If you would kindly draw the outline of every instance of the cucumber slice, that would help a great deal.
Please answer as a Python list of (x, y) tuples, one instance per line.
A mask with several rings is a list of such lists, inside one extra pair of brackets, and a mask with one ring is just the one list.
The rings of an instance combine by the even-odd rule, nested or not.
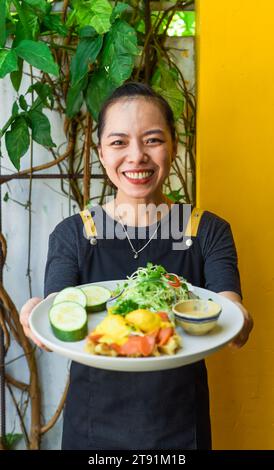
[(81, 288), (85, 294), (87, 298), (87, 304), (86, 308), (88, 313), (101, 311), (105, 309), (106, 307), (106, 303), (111, 296), (111, 291), (105, 287), (93, 285), (90, 285), (86, 286), (82, 286)]
[(62, 341), (72, 342), (77, 341), (84, 339), (87, 335), (88, 331), (87, 314), (85, 308), (79, 304), (74, 302), (69, 301), (65, 301), (52, 306), (49, 312), (49, 318), (52, 330), (55, 336)]
[(78, 303), (83, 307), (85, 308), (87, 304), (87, 299), (85, 293), (79, 288), (72, 287), (68, 287), (60, 291), (57, 295), (54, 300), (53, 305), (66, 301), (69, 301)]

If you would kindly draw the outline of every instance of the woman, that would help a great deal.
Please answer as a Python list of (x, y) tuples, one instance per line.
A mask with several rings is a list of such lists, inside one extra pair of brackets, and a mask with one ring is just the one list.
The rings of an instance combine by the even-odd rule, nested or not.
[[(124, 278), (149, 261), (162, 265), (169, 271), (183, 276), (194, 285), (205, 287), (226, 296), (239, 305), (245, 318), (244, 328), (234, 342), (235, 347), (241, 347), (247, 340), (252, 327), (252, 319), (241, 303), (241, 293), (235, 248), (229, 223), (209, 212), (203, 212), (197, 234), (188, 249), (174, 250), (172, 237), (162, 238), (159, 231), (178, 214), (182, 224), (184, 204), (172, 205), (162, 192), (162, 185), (168, 174), (177, 149), (173, 114), (167, 102), (146, 85), (130, 82), (119, 87), (105, 103), (100, 114), (98, 124), (98, 144), (99, 156), (109, 178), (117, 189), (115, 200), (100, 208), (95, 206), (92, 212), (98, 235), (94, 246), (83, 234), (83, 224), (79, 214), (67, 218), (58, 225), (50, 236), (48, 256), (45, 274), (45, 296), (64, 287), (105, 280)], [(63, 449), (211, 449), (211, 440), (207, 376), (204, 360), (193, 364), (169, 370), (148, 372), (121, 372), (104, 370), (72, 363), (70, 375), (70, 385), (64, 413)], [(28, 318), (33, 306), (42, 299), (33, 298), (29, 300), (21, 310), (21, 319), (25, 332), (37, 345), (43, 347), (30, 332)], [(115, 228), (114, 238), (107, 235), (107, 226), (113, 224)], [(161, 214), (154, 208), (161, 208)]]

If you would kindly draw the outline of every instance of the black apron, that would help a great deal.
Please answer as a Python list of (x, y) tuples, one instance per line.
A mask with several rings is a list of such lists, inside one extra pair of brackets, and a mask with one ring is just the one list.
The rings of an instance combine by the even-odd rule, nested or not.
[[(193, 364), (163, 371), (137, 372), (128, 372), (112, 371), (86, 366), (73, 362), (71, 366), (70, 385), (64, 411), (64, 423), (62, 443), (62, 449), (112, 450), (179, 449), (211, 449), (211, 439), (207, 374), (204, 360)], [(204, 287), (203, 261), (198, 239), (194, 237), (192, 246), (186, 250), (172, 250), (172, 239), (160, 239), (160, 230), (156, 238), (151, 240), (147, 247), (139, 254), (139, 258), (135, 259), (127, 239), (121, 240), (99, 239), (94, 247), (87, 241), (86, 250), (83, 254), (83, 263), (80, 267), (81, 284), (105, 280), (122, 279), (131, 274), (140, 266), (146, 266), (148, 261), (162, 265), (169, 271), (183, 276), (194, 285)], [(146, 239), (131, 239), (136, 251), (146, 244)], [(101, 230), (105, 230), (105, 221)], [(148, 228), (144, 228), (146, 232), (148, 238)]]

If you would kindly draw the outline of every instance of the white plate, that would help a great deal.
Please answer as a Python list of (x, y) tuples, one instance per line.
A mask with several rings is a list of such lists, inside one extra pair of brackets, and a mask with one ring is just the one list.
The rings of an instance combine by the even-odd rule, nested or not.
[[(87, 354), (84, 350), (85, 340), (78, 342), (63, 342), (59, 340), (53, 335), (48, 318), (48, 312), (56, 295), (57, 294), (53, 294), (44, 300), (34, 308), (30, 317), (30, 327), (32, 331), (49, 349), (70, 359), (83, 364), (103, 369), (122, 371), (149, 371), (169, 369), (178, 367), (198, 361), (213, 353), (223, 347), (233, 339), (241, 329), (243, 325), (243, 316), (241, 311), (238, 306), (226, 298), (211, 291), (193, 286), (194, 293), (203, 299), (211, 299), (222, 306), (222, 312), (219, 318), (217, 326), (207, 335), (199, 336), (192, 336), (185, 333), (180, 326), (176, 326), (177, 332), (182, 336), (183, 346), (175, 355), (167, 355), (155, 357), (136, 358), (112, 357)], [(90, 314), (88, 326), (89, 332), (105, 317), (106, 311), (98, 313)], [(107, 281), (93, 283), (97, 285), (102, 285), (112, 290), (116, 287), (117, 283), (123, 282), (123, 280)]]

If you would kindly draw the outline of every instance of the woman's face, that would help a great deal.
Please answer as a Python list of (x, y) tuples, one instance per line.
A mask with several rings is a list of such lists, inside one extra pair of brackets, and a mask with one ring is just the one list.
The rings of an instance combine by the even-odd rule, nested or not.
[(127, 99), (123, 98), (109, 107), (106, 113), (105, 124), (101, 138), (101, 144), (98, 148), (101, 161), (106, 170), (108, 176), (117, 188), (120, 196), (133, 198), (150, 199), (160, 194), (162, 190), (162, 185), (169, 173), (172, 160), (176, 153), (176, 145), (172, 140), (169, 128), (160, 107), (152, 101), (141, 98)]

